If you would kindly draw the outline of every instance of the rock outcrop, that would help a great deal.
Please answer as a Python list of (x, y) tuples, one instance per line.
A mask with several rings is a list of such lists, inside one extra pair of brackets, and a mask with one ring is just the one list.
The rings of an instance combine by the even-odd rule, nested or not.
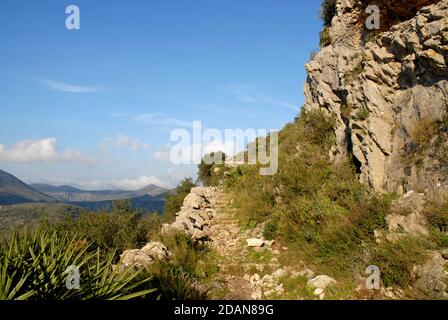
[[(432, 195), (447, 191), (447, 174), (440, 168), (445, 156), (424, 157), (418, 161), (409, 161), (420, 145), (413, 135), (420, 124), (440, 122), (446, 115), (448, 104), (448, 0), (434, 1), (398, 1), (395, 6), (397, 11), (401, 7), (403, 15), (420, 10), (406, 21), (393, 25), (385, 32), (367, 32), (364, 27), (363, 1), (351, 0), (338, 0), (336, 14), (329, 29), (332, 44), (324, 48), (306, 67), (308, 75), (305, 91), (306, 99), (304, 110), (323, 110), (337, 115), (337, 126), (335, 130), (337, 145), (331, 150), (331, 157), (336, 160), (344, 158), (347, 154), (354, 157), (362, 181), (378, 191), (391, 191), (403, 194), (411, 190), (426, 191)], [(425, 143), (433, 146), (434, 140), (430, 136)], [(379, 19), (386, 19), (385, 14), (381, 14)], [(447, 144), (443, 141), (438, 148)], [(435, 2), (431, 6), (420, 7)]]
[[(380, 30), (369, 31), (365, 25), (368, 14), (364, 11), (371, 1), (363, 0), (336, 0), (336, 13), (329, 26), (323, 31), (325, 46), (306, 66), (308, 76), (305, 86), (305, 111), (321, 110), (325, 113), (336, 115), (337, 123), (335, 129), (336, 144), (330, 151), (330, 160), (337, 161), (352, 157), (361, 181), (377, 192), (392, 192), (401, 196), (394, 204), (392, 214), (387, 217), (388, 230), (375, 230), (377, 241), (397, 241), (406, 236), (428, 236), (429, 232), (425, 215), (425, 204), (429, 201), (438, 200), (448, 194), (448, 94), (448, 0), (417, 0), (375, 1), (380, 10)], [(417, 287), (431, 296), (440, 297), (445, 294), (446, 287), (443, 267), (445, 261), (439, 252), (433, 251), (425, 264), (416, 268)]]
[(133, 266), (137, 269), (144, 268), (154, 263), (155, 260), (165, 261), (170, 259), (172, 254), (165, 245), (159, 242), (149, 242), (141, 249), (136, 249), (128, 250), (124, 251), (121, 257), (121, 262), (124, 267)]
[(212, 219), (215, 217), (216, 213), (214, 209), (217, 200), (218, 200), (220, 193), (219, 189), (214, 187), (198, 187), (192, 188), (191, 192), (185, 197), (182, 208), (176, 215), (175, 223), (169, 224), (165, 224), (163, 227), (163, 232), (181, 231), (191, 236), (195, 241), (205, 241), (209, 238), (210, 226)]
[[(210, 226), (211, 222), (215, 215), (215, 205), (220, 193), (219, 188), (209, 187), (197, 187), (192, 189), (190, 193), (185, 197), (182, 208), (176, 215), (175, 223), (163, 225), (162, 232), (184, 232), (189, 235), (196, 241), (207, 241), (209, 238)], [(153, 264), (155, 260), (165, 261), (170, 259), (172, 255), (168, 248), (163, 244), (159, 242), (149, 242), (141, 249), (132, 249), (124, 251), (121, 257), (122, 265), (125, 267), (132, 265), (137, 269), (145, 268)]]

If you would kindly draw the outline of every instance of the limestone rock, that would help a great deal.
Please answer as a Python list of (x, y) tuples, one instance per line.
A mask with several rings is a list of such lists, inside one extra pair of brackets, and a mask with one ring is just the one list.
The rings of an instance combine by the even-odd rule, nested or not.
[(336, 283), (336, 280), (326, 275), (319, 275), (312, 279), (308, 280), (307, 284), (312, 287), (315, 288), (319, 288), (324, 289), (328, 286)]
[[(335, 161), (345, 160), (347, 155), (354, 157), (361, 181), (377, 191), (404, 194), (410, 190), (425, 190), (436, 196), (448, 193), (448, 187), (435, 187), (440, 183), (445, 186), (448, 179), (434, 157), (426, 156), (419, 165), (402, 159), (409, 158), (413, 147), (412, 134), (417, 124), (426, 118), (437, 121), (444, 117), (448, 92), (448, 21), (448, 0), (414, 0), (411, 7), (402, 0), (389, 2), (387, 10), (382, 12), (382, 25), (386, 27), (375, 39), (368, 39), (359, 24), (364, 6), (368, 4), (367, 0), (338, 0), (336, 14), (332, 21), (330, 32), (332, 43), (320, 51), (305, 67), (308, 75), (305, 87), (305, 111), (320, 110), (328, 114), (336, 114), (337, 122), (334, 131), (337, 143), (330, 152), (330, 158)], [(390, 18), (398, 11), (409, 19), (397, 24)], [(352, 110), (349, 114), (343, 113), (344, 108)], [(411, 11), (420, 8), (417, 16)]]
[(323, 292), (324, 294), (324, 289), (320, 288), (316, 288), (314, 291), (314, 294), (318, 296), (320, 296)]
[(165, 245), (159, 242), (148, 242), (141, 250), (142, 253), (146, 254), (155, 260), (159, 260), (164, 261), (169, 260), (172, 255), (171, 253)]
[(271, 274), (274, 279), (278, 279), (286, 275), (288, 273), (283, 269), (279, 269), (277, 270)]
[(427, 236), (428, 234), (427, 224), (424, 212), (426, 200), (424, 194), (422, 194), (411, 191), (393, 203), (393, 209), (394, 213), (386, 218), (390, 232), (395, 233), (399, 232), (404, 233), (402, 232), (415, 236)]
[(124, 251), (120, 257), (121, 257), (121, 261), (123, 265), (123, 266), (127, 267), (132, 265), (137, 269), (145, 268), (146, 267), (153, 264), (154, 260), (152, 257), (138, 249), (131, 249), (133, 250), (128, 250)]
[(248, 247), (253, 247), (258, 248), (263, 246), (264, 244), (264, 240), (255, 238), (250, 238), (252, 239), (247, 239), (246, 242)]
[(165, 261), (170, 259), (172, 255), (166, 246), (159, 242), (150, 242), (141, 249), (133, 249), (124, 251), (121, 256), (121, 260), (122, 264), (126, 267), (132, 265), (137, 269), (145, 268), (153, 264), (155, 260)]
[(431, 252), (430, 256), (426, 263), (422, 266), (418, 266), (413, 270), (419, 278), (416, 282), (416, 288), (420, 289), (431, 297), (439, 299), (445, 297), (447, 286), (446, 280), (447, 276), (444, 271), (444, 266), (446, 262), (444, 258), (437, 252)]

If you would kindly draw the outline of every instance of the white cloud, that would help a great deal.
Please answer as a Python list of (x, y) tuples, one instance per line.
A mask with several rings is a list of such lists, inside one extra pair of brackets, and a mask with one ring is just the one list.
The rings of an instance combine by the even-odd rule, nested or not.
[(120, 133), (114, 138), (106, 138), (105, 141), (104, 146), (106, 147), (111, 145), (114, 146), (118, 147), (129, 148), (133, 151), (137, 151), (141, 149), (147, 149), (149, 148), (149, 144), (143, 143), (138, 139), (133, 139), (127, 136)]
[(159, 150), (155, 152), (154, 157), (156, 160), (163, 161), (169, 161), (170, 157), (170, 152), (166, 150)]
[(43, 161), (47, 162), (68, 161), (77, 161), (88, 162), (88, 160), (84, 157), (80, 151), (68, 149), (62, 152), (57, 150), (57, 139), (53, 138), (46, 138), (48, 139), (34, 140), (25, 140), (17, 143), (17, 144), (7, 147), (4, 145), (0, 144), (0, 161), (21, 162)]
[(41, 80), (41, 82), (45, 84), (48, 87), (53, 90), (61, 92), (76, 93), (95, 93), (101, 90), (100, 89), (100, 88), (96, 86), (91, 86), (75, 85), (59, 82), (48, 80)]
[(151, 124), (167, 126), (174, 127), (192, 127), (192, 123), (182, 120), (175, 118), (162, 116), (162, 115), (151, 113), (145, 113), (143, 114), (137, 115), (134, 119), (138, 122), (146, 124)]
[(270, 105), (284, 107), (298, 112), (299, 107), (289, 102), (285, 101), (262, 94), (258, 92), (254, 87), (246, 85), (231, 85), (227, 87), (227, 91), (234, 95), (239, 101), (254, 103)]

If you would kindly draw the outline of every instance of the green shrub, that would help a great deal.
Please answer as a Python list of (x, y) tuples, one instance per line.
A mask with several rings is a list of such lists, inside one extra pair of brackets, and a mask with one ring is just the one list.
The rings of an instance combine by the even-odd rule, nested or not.
[(438, 122), (433, 120), (430, 116), (426, 115), (414, 123), (414, 127), (410, 133), (410, 142), (406, 144), (403, 155), (403, 159), (409, 164), (420, 166), (423, 162), (425, 157), (432, 151), (432, 157), (440, 160), (442, 164), (446, 162), (444, 151), (446, 150), (445, 143), (447, 138)]
[(158, 289), (157, 293), (161, 299), (192, 300), (205, 299), (207, 294), (200, 290), (199, 291), (196, 285), (199, 281), (203, 282), (214, 274), (218, 270), (211, 250), (205, 245), (194, 242), (191, 238), (183, 233), (165, 234), (160, 236), (159, 240), (167, 246), (173, 255), (169, 261), (158, 261), (148, 268), (148, 272), (153, 276), (152, 285)]
[(326, 47), (332, 44), (332, 39), (330, 33), (330, 29), (329, 27), (325, 27), (320, 33), (320, 44), (321, 48)]
[(183, 204), (184, 199), (190, 192), (192, 188), (196, 186), (196, 185), (191, 178), (186, 178), (180, 182), (176, 189), (174, 193), (167, 196), (165, 200), (164, 215), (164, 220), (170, 223), (174, 221), (176, 212), (179, 212)]
[[(0, 250), (0, 300), (25, 299), (41, 300), (92, 299), (128, 299), (146, 295), (152, 293), (154, 289), (148, 289), (149, 277), (136, 281), (139, 272), (132, 271), (132, 266), (124, 269), (120, 263), (113, 268), (114, 253), (110, 253), (106, 259), (101, 259), (102, 255), (100, 249), (93, 253), (88, 250), (92, 243), (81, 241), (76, 236), (71, 236), (67, 233), (61, 236), (55, 231), (50, 231), (41, 227), (31, 233), (26, 231), (14, 234), (11, 240), (4, 243)], [(78, 266), (80, 273), (80, 288), (71, 290), (66, 287), (67, 271), (68, 266)], [(146, 288), (138, 291), (137, 287)]]
[(367, 120), (370, 114), (370, 111), (366, 108), (362, 108), (361, 110), (357, 111), (356, 116), (357, 120), (362, 121), (363, 121)]
[(323, 21), (325, 26), (330, 26), (333, 18), (336, 14), (336, 5), (337, 1), (335, 0), (324, 0), (321, 5), (320, 15)]
[[(222, 180), (224, 173), (225, 164), (226, 156), (223, 152), (219, 152), (215, 153), (213, 152), (205, 157), (209, 157), (214, 160), (212, 164), (207, 162), (203, 158), (198, 166), (198, 180), (203, 183), (204, 186), (217, 186)], [(215, 161), (216, 158), (219, 161)]]
[(441, 232), (448, 232), (448, 202), (444, 201), (443, 203), (439, 204), (434, 204), (436, 203), (431, 204), (427, 210), (427, 218), (430, 225), (431, 226), (435, 228)]
[(62, 221), (49, 226), (58, 231), (61, 235), (68, 232), (72, 235), (76, 234), (79, 239), (83, 239), (93, 244), (93, 250), (100, 249), (102, 253), (107, 255), (112, 252), (116, 252), (116, 257), (125, 250), (131, 248), (140, 248), (146, 244), (151, 234), (157, 233), (160, 227), (160, 219), (159, 215), (153, 214), (149, 214), (145, 217), (139, 211), (131, 212), (122, 210), (122, 208), (117, 208), (110, 212), (106, 211), (92, 212), (83, 212), (78, 219), (72, 218), (68, 218)]
[(445, 200), (441, 203), (432, 203), (428, 205), (428, 208), (426, 208), (426, 214), (428, 222), (430, 229), (430, 236), (435, 245), (440, 248), (444, 248), (448, 247), (448, 201)]
[(344, 84), (347, 85), (355, 79), (365, 71), (364, 61), (360, 61), (353, 69), (354, 70), (349, 71), (345, 76)]
[(275, 220), (271, 221), (268, 222), (265, 226), (263, 230), (263, 237), (268, 240), (272, 240), (276, 238), (278, 229), (278, 222), (276, 218)]
[(351, 115), (353, 111), (353, 107), (350, 103), (346, 103), (341, 105), (341, 118), (344, 119), (351, 119)]
[(412, 283), (413, 280), (412, 271), (413, 266), (423, 263), (427, 256), (427, 252), (428, 244), (422, 239), (407, 237), (394, 242), (383, 242), (372, 250), (372, 264), (378, 266), (381, 271), (381, 278), (385, 286), (398, 285), (402, 287), (406, 286)]

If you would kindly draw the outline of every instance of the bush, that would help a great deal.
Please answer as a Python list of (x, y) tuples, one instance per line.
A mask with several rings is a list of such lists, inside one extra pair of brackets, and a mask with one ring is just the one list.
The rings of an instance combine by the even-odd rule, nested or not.
[(272, 240), (276, 238), (278, 229), (278, 222), (276, 218), (274, 221), (269, 221), (265, 226), (263, 230), (263, 237), (268, 240)]
[(226, 156), (223, 152), (219, 152), (215, 153), (213, 152), (206, 156), (212, 159), (218, 159), (220, 160), (216, 163), (217, 162), (209, 163), (202, 159), (200, 164), (198, 166), (198, 180), (203, 183), (204, 186), (217, 186), (223, 178), (226, 158)]
[(230, 187), (233, 192), (237, 213), (244, 225), (266, 222), (262, 235), (268, 239), (274, 238), (289, 245), (295, 255), (310, 265), (318, 265), (323, 272), (348, 276), (365, 268), (363, 257), (369, 247), (375, 245), (374, 231), (387, 227), (385, 217), (390, 211), (391, 196), (376, 196), (358, 181), (355, 164), (349, 159), (334, 164), (330, 159), (329, 154), (336, 141), (335, 134), (336, 118), (334, 114), (327, 114), (323, 111), (304, 111), (294, 122), (287, 125), (279, 132), (279, 169), (277, 174), (271, 177), (262, 177), (258, 175), (256, 166), (243, 166), (240, 175)]
[(145, 245), (151, 235), (157, 233), (160, 227), (160, 217), (154, 214), (150, 214), (145, 217), (138, 211), (131, 212), (129, 208), (126, 209), (121, 206), (115, 206), (111, 212), (106, 211), (92, 212), (87, 211), (82, 213), (78, 219), (72, 218), (67, 218), (62, 221), (49, 226), (57, 231), (61, 235), (68, 232), (72, 235), (76, 234), (78, 238), (93, 243), (92, 250), (100, 249), (103, 253), (107, 255), (112, 252), (115, 252), (116, 258), (125, 250), (131, 248), (139, 248)]
[(326, 47), (332, 44), (332, 39), (330, 34), (330, 30), (329, 27), (325, 27), (320, 33), (320, 44), (321, 48), (322, 48)]
[(444, 202), (438, 205), (434, 203), (430, 205), (427, 213), (427, 217), (428, 219), (429, 225), (441, 232), (448, 232), (448, 201), (444, 201)]
[(428, 156), (432, 158), (436, 159), (440, 162), (442, 167), (445, 167), (447, 163), (446, 157), (448, 154), (448, 148), (447, 146), (448, 136), (445, 130), (445, 122), (447, 118), (447, 114), (441, 120), (433, 120), (428, 115), (424, 115), (420, 120), (416, 122), (410, 134), (410, 140), (406, 145), (404, 150), (403, 159), (409, 164), (413, 164), (420, 166), (423, 162), (424, 158)]
[(199, 281), (203, 281), (207, 279), (217, 271), (217, 267), (214, 261), (212, 253), (209, 248), (205, 245), (194, 242), (191, 238), (183, 233), (173, 233), (161, 235), (159, 240), (166, 245), (173, 254), (169, 261), (158, 261), (148, 268), (148, 272), (153, 276), (152, 285), (158, 288), (157, 293), (161, 299), (191, 300), (206, 299), (206, 293), (198, 289), (196, 285)]
[[(120, 263), (114, 268), (112, 264), (114, 257), (113, 252), (105, 259), (99, 259), (103, 256), (100, 250), (90, 253), (89, 249), (93, 244), (89, 242), (79, 240), (77, 236), (71, 236), (67, 233), (61, 236), (56, 232), (40, 227), (32, 233), (25, 231), (15, 233), (12, 239), (4, 244), (0, 249), (0, 300), (24, 299), (43, 300), (55, 299), (59, 300), (76, 299), (127, 299), (148, 295), (155, 289), (148, 289), (149, 277), (136, 281), (139, 272), (134, 272), (131, 267), (123, 269)], [(71, 290), (66, 287), (67, 271), (68, 266), (78, 266), (80, 273), (80, 288)], [(147, 289), (138, 290), (138, 287)], [(118, 270), (123, 270), (119, 274)]]
[(441, 204), (431, 203), (426, 210), (426, 214), (429, 226), (430, 226), (430, 235), (432, 240), (438, 248), (444, 248), (448, 247), (448, 201), (443, 201)]
[(183, 204), (184, 199), (190, 192), (192, 188), (196, 186), (196, 185), (191, 178), (186, 178), (180, 182), (176, 189), (174, 193), (167, 196), (165, 200), (164, 215), (164, 220), (169, 223), (174, 221), (176, 212), (179, 212)]
[(363, 108), (357, 112), (356, 115), (357, 120), (362, 121), (363, 121), (367, 120), (370, 114), (369, 110), (367, 108)]
[(321, 17), (323, 21), (325, 26), (330, 26), (333, 18), (336, 14), (336, 5), (337, 1), (335, 0), (324, 0), (321, 5), (320, 16)]
[(408, 237), (395, 242), (383, 242), (371, 252), (372, 256), (372, 264), (378, 266), (381, 271), (381, 278), (385, 286), (399, 285), (403, 287), (409, 285), (414, 280), (412, 274), (412, 269), (414, 265), (422, 264), (427, 256), (427, 243), (421, 239)]

